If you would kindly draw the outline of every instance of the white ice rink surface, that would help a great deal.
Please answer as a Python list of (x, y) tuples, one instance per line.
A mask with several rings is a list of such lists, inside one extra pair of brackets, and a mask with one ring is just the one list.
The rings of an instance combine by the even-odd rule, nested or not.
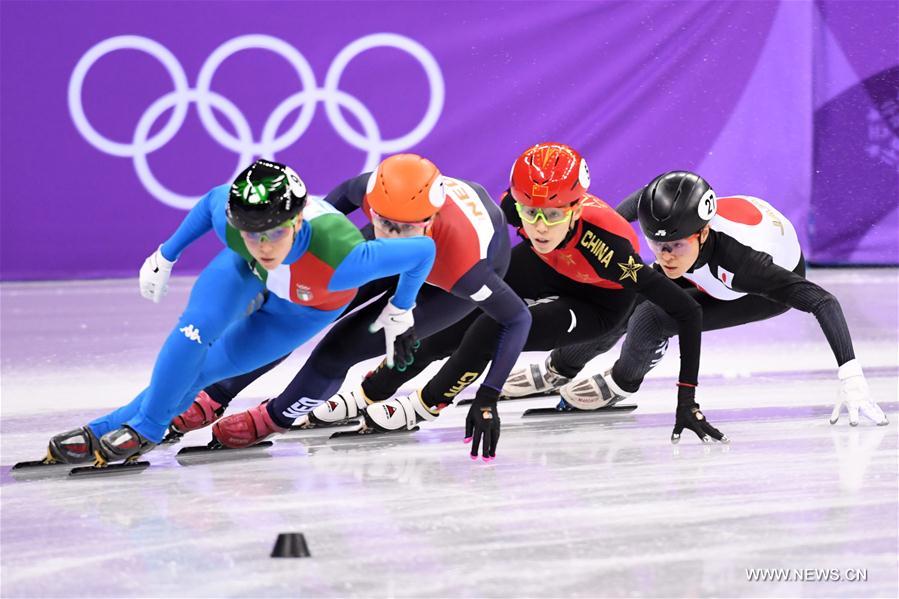
[[(679, 447), (670, 445), (677, 352), (675, 345), (635, 399), (639, 409), (629, 414), (519, 418), (524, 408), (553, 405), (550, 399), (502, 403), (503, 433), (495, 463), (471, 462), (461, 441), (465, 408), (451, 407), (417, 434), (330, 442), (324, 430), (282, 437), (273, 448), (246, 453), (232, 460), (180, 466), (173, 456), (180, 447), (207, 442), (208, 431), (191, 433), (180, 446), (160, 448), (147, 456), (154, 466), (141, 474), (120, 478), (23, 480), (9, 475), (12, 463), (41, 457), (50, 435), (78, 426), (131, 398), (145, 385), (157, 350), (185, 302), (191, 279), (178, 279), (161, 305), (139, 299), (136, 280), (0, 285), (2, 305), (0, 403), (2, 597), (432, 596), (627, 597), (754, 596), (897, 597), (897, 580), (897, 452), (899, 368), (897, 353), (897, 270), (813, 270), (810, 275), (840, 298), (873, 394), (891, 417), (888, 427), (829, 425), (826, 420), (838, 389), (834, 360), (813, 316), (793, 312), (756, 325), (704, 335), (699, 401), (710, 420), (732, 439), (731, 445), (705, 447), (686, 433)], [(301, 351), (247, 391), (234, 407), (241, 409), (278, 392), (307, 352)], [(278, 532), (304, 532), (312, 557), (274, 560), (268, 556)], [(786, 568), (790, 581), (749, 581), (747, 569)], [(596, 369), (612, 364), (618, 348), (591, 364)], [(347, 384), (357, 384), (371, 361), (352, 371)], [(849, 581), (860, 571), (867, 581)]]

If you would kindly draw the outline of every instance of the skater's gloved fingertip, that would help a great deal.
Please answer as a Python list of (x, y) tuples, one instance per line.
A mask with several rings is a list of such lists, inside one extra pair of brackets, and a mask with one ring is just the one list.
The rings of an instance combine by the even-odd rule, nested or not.
[(476, 455), (472, 455), (470, 454), (469, 456), (472, 461), (476, 461), (478, 458), (478, 456)]
[(470, 436), (463, 438), (463, 443), (469, 443), (472, 441), (472, 437)]

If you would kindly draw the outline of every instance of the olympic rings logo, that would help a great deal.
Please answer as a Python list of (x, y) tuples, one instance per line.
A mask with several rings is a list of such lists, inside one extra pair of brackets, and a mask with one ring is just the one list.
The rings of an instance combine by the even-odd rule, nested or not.
[[(190, 104), (195, 103), (203, 126), (215, 142), (239, 155), (238, 164), (232, 178), (256, 157), (276, 158), (276, 154), (297, 142), (310, 126), (319, 102), (324, 104), (326, 114), (335, 131), (350, 145), (366, 153), (365, 164), (360, 172), (374, 170), (384, 154), (400, 152), (411, 147), (426, 137), (436, 124), (444, 105), (445, 87), (441, 69), (432, 54), (418, 42), (399, 34), (377, 33), (358, 38), (340, 51), (329, 66), (323, 86), (319, 88), (310, 64), (296, 48), (279, 38), (259, 34), (238, 36), (222, 44), (212, 52), (200, 69), (195, 87), (190, 87), (184, 70), (174, 54), (158, 42), (142, 36), (126, 35), (109, 38), (91, 47), (76, 64), (69, 82), (68, 103), (70, 113), (78, 132), (95, 148), (109, 155), (132, 158), (137, 176), (149, 193), (164, 204), (181, 209), (190, 209), (199, 198), (179, 194), (164, 187), (151, 172), (147, 156), (171, 141), (183, 125)], [(101, 135), (88, 121), (82, 105), (82, 90), (85, 77), (93, 65), (106, 54), (123, 49), (140, 50), (157, 59), (169, 74), (175, 90), (155, 100), (140, 117), (130, 143), (117, 142)], [(405, 51), (418, 61), (425, 70), (429, 86), (430, 96), (425, 115), (409, 133), (393, 139), (382, 139), (379, 127), (370, 111), (357, 98), (338, 89), (341, 77), (349, 62), (365, 51), (379, 47), (390, 47)], [(261, 49), (275, 53), (289, 62), (299, 79), (301, 90), (283, 100), (266, 119), (259, 142), (255, 140), (247, 119), (231, 101), (211, 89), (215, 72), (224, 61), (235, 53), (249, 49)], [(153, 137), (149, 134), (157, 120), (168, 110), (173, 111), (168, 121)], [(359, 122), (364, 133), (357, 132), (342, 115), (340, 108), (347, 109)], [(217, 111), (230, 121), (235, 135), (222, 127), (212, 110)], [(299, 108), (296, 121), (281, 134), (277, 134), (287, 117)]]

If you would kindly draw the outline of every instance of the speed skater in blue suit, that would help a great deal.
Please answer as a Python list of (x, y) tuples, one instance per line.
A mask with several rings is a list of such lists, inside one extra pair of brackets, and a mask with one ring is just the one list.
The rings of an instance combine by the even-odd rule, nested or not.
[[(186, 247), (212, 228), (225, 247), (200, 274), (193, 286), (187, 306), (159, 352), (148, 386), (129, 403), (82, 427), (51, 438), (45, 463), (83, 463), (93, 461), (99, 467), (111, 462), (134, 461), (161, 441), (172, 418), (186, 409), (200, 389), (216, 381), (251, 371), (297, 348), (335, 320), (354, 297), (358, 287), (375, 279), (400, 275), (394, 295), (369, 329), (373, 333), (384, 330), (387, 360), (406, 359), (415, 344), (412, 312), (417, 294), (431, 270), (435, 255), (434, 241), (424, 236), (366, 241), (354, 224), (328, 204), (307, 196), (305, 185), (295, 171), (285, 165), (260, 159), (239, 174), (233, 184), (215, 187), (196, 204), (172, 236), (146, 260), (140, 272), (141, 295), (159, 302), (174, 264)], [(327, 398), (337, 390), (324, 385), (322, 389), (307, 389), (305, 396)], [(256, 428), (270, 426), (262, 409)], [(248, 308), (264, 297), (261, 307), (247, 315)]]

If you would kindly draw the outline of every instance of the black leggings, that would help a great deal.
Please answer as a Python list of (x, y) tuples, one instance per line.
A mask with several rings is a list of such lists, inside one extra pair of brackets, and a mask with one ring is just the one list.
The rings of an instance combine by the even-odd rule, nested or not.
[[(633, 291), (605, 289), (576, 282), (556, 272), (537, 257), (529, 246), (521, 244), (512, 250), (512, 260), (505, 280), (514, 291), (528, 302), (532, 320), (531, 329), (524, 347), (524, 351), (546, 351), (561, 346), (593, 340), (621, 327), (635, 300)], [(381, 400), (391, 397), (402, 384), (420, 372), (432, 362), (450, 356), (448, 360), (422, 390), (422, 398), (430, 407), (450, 403), (457, 394), (477, 379), (485, 370), (493, 354), (500, 326), (485, 314), (473, 313), (454, 325), (425, 339), (417, 353), (415, 362), (403, 372), (381, 367), (363, 381), (363, 389), (368, 399)]]
[[(218, 382), (203, 390), (223, 406), (227, 406), (239, 393), (253, 382), (285, 360), (291, 354), (286, 354), (277, 360), (260, 367), (254, 371)], [(359, 288), (358, 293), (345, 309), (340, 318), (342, 318), (363, 304), (395, 288), (399, 277), (391, 277), (375, 280)]]
[[(342, 315), (315, 347), (300, 370), (286, 388), (268, 406), (269, 414), (282, 426), (290, 426), (298, 411), (307, 411), (311, 404), (329, 397), (338, 390), (350, 368), (361, 361), (384, 355), (384, 334), (370, 334), (368, 328), (376, 319), (388, 302), (396, 285), (397, 277), (372, 282), (362, 287)], [(413, 312), (416, 334), (419, 339), (424, 339), (462, 319), (476, 308), (477, 304), (466, 296), (456, 296), (437, 287), (426, 285), (419, 292)], [(206, 388), (205, 392), (225, 407), (247, 386), (286, 358), (285, 356), (250, 373), (219, 382)], [(492, 269), (502, 277), (508, 267), (507, 245), (501, 244)]]
[[(364, 360), (384, 354), (384, 334), (370, 334), (367, 329), (384, 308), (392, 295), (392, 287), (390, 293), (385, 293), (374, 301), (358, 310), (339, 319), (319, 342), (292, 381), (279, 396), (273, 399), (271, 414), (279, 414), (286, 411), (299, 399), (310, 396), (310, 390), (322, 386), (310, 384), (319, 381), (329, 381), (328, 389), (320, 392), (329, 396), (336, 392), (350, 367)], [(423, 338), (451, 325), (476, 308), (475, 302), (452, 295), (436, 287), (426, 286), (421, 289), (413, 312), (416, 332), (419, 338)], [(288, 356), (250, 373), (219, 382), (205, 389), (207, 393), (220, 404), (226, 405), (247, 386)], [(329, 389), (336, 382), (336, 388)]]
[[(678, 333), (677, 322), (656, 305), (640, 298), (631, 316), (624, 326), (604, 337), (587, 343), (559, 347), (550, 355), (553, 366), (560, 374), (572, 378), (593, 358), (608, 350), (626, 333), (620, 355), (612, 370), (613, 379), (624, 391), (633, 392), (638, 390), (645, 376), (661, 359), (667, 349), (669, 339)], [(786, 312), (790, 306), (756, 295), (746, 295), (736, 300), (726, 301), (715, 298), (694, 288), (685, 291), (699, 303), (703, 311), (703, 331), (713, 331), (768, 319)], [(805, 263), (803, 258), (793, 272), (805, 276)]]

